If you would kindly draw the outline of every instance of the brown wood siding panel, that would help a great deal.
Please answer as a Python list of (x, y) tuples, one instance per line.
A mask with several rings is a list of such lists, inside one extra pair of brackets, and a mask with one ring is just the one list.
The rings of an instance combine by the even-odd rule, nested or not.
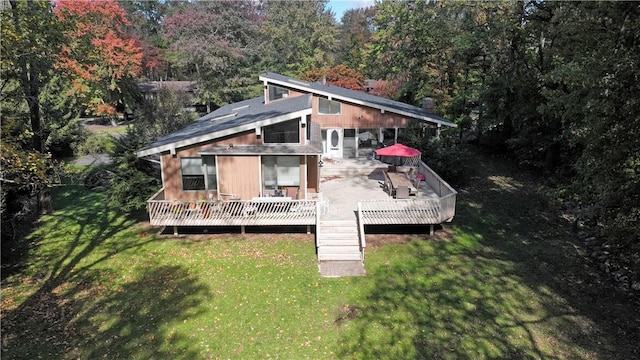
[(182, 192), (181, 187), (181, 182), (180, 163), (179, 158), (175, 157), (169, 153), (167, 153), (162, 155), (162, 167), (163, 179), (164, 181), (163, 186), (165, 190), (165, 200), (173, 200), (180, 199), (180, 195)]
[(308, 124), (305, 125), (305, 127), (302, 127), (302, 118), (298, 118), (299, 139), (299, 141), (300, 144), (305, 144), (306, 142), (306, 132)]
[(379, 110), (355, 104), (341, 102), (341, 115), (320, 115), (318, 112), (318, 97), (314, 97), (312, 103), (312, 120), (320, 124), (321, 128), (377, 128), (381, 127), (386, 128), (392, 128), (396, 127), (401, 128), (406, 127), (408, 122), (406, 117), (388, 112), (383, 113)]
[(261, 187), (259, 173), (259, 156), (218, 156), (218, 176), (219, 190), (221, 194), (235, 194), (239, 198), (243, 200), (248, 200), (259, 195)]
[(254, 130), (248, 131), (217, 139), (204, 145), (206, 149), (206, 147), (216, 146), (235, 145), (261, 145), (262, 141), (261, 137), (257, 136)]
[(203, 198), (207, 198), (210, 191), (191, 191), (183, 192), (181, 179), (180, 160), (181, 157), (200, 157), (198, 153), (213, 146), (238, 145), (262, 145), (262, 139), (256, 135), (254, 131), (247, 131), (235, 135), (222, 138), (209, 142), (178, 149), (175, 156), (168, 153), (162, 154), (162, 169), (164, 180), (165, 196), (167, 200), (197, 200)]
[(319, 178), (318, 159), (316, 155), (306, 157), (308, 161), (307, 168), (307, 193), (317, 193), (318, 191)]

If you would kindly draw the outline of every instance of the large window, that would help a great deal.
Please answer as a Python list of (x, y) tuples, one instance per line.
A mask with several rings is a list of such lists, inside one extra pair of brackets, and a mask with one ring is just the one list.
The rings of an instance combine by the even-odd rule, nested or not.
[(182, 185), (184, 191), (211, 190), (216, 190), (217, 188), (215, 157), (211, 156), (207, 156), (200, 158), (180, 158), (181, 163)]
[(263, 138), (264, 143), (300, 143), (299, 124), (301, 120), (298, 119), (288, 121), (264, 127), (263, 132), (264, 133)]
[(277, 86), (269, 85), (268, 90), (269, 97), (269, 101), (272, 101), (288, 97), (289, 93), (289, 89), (283, 88)]
[(322, 98), (319, 98), (318, 109), (318, 113), (322, 115), (339, 115), (341, 112), (341, 103), (335, 101)]
[(289, 186), (300, 186), (300, 156), (262, 156), (263, 172), (263, 176), (265, 189), (274, 189), (278, 187)]

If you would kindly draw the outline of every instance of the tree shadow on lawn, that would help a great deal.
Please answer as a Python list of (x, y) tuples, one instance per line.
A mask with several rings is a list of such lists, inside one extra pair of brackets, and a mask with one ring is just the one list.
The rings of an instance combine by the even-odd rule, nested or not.
[[(574, 245), (575, 238), (569, 230), (570, 226), (535, 193), (535, 183), (525, 176), (512, 174), (508, 166), (489, 165), (484, 174), (467, 189), (461, 189), (452, 237), (444, 240), (423, 239), (413, 241), (396, 250), (406, 254), (398, 261), (389, 261), (368, 274), (373, 278), (373, 288), (360, 308), (359, 316), (349, 323), (344, 347), (339, 353), (340, 357), (377, 358), (539, 358), (637, 358), (640, 314), (628, 299), (603, 285)], [(489, 159), (478, 159), (484, 166)]]
[[(154, 237), (141, 236), (133, 226), (136, 222), (111, 210), (100, 193), (88, 193), (81, 187), (64, 187), (55, 197), (58, 211), (43, 220), (44, 225), (33, 233), (31, 241), (41, 248), (37, 256), (31, 256), (29, 270), (36, 273), (20, 274), (3, 281), (3, 286), (22, 286), (13, 282), (24, 282), (35, 289), (14, 308), (2, 312), (2, 356), (8, 358), (65, 357), (95, 358), (100, 356), (129, 358), (134, 357), (148, 358), (160, 355), (162, 341), (168, 341), (160, 326), (185, 317), (199, 305), (207, 290), (179, 266), (166, 267), (149, 266), (150, 272), (141, 279), (135, 279), (118, 287), (109, 282), (121, 276), (116, 269), (101, 266), (104, 261), (120, 253), (133, 250), (155, 240)], [(176, 344), (175, 350), (187, 351)]]

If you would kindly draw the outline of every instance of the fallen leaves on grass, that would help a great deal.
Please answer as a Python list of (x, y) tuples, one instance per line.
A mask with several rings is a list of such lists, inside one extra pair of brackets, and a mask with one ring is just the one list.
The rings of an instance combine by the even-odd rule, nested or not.
[(343, 305), (338, 310), (338, 317), (337, 315), (333, 323), (337, 326), (341, 326), (345, 321), (353, 320), (362, 314), (362, 310), (356, 306), (352, 305)]

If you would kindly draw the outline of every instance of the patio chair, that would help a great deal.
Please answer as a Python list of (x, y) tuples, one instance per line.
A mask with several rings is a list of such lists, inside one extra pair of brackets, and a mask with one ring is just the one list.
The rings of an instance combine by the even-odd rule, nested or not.
[(383, 173), (384, 177), (383, 190), (389, 194), (389, 196), (392, 196), (393, 194), (393, 190), (390, 179), (386, 171)]
[(398, 186), (397, 191), (396, 189), (396, 194), (395, 198), (398, 199), (408, 199), (410, 195), (410, 192), (408, 187), (406, 186)]

